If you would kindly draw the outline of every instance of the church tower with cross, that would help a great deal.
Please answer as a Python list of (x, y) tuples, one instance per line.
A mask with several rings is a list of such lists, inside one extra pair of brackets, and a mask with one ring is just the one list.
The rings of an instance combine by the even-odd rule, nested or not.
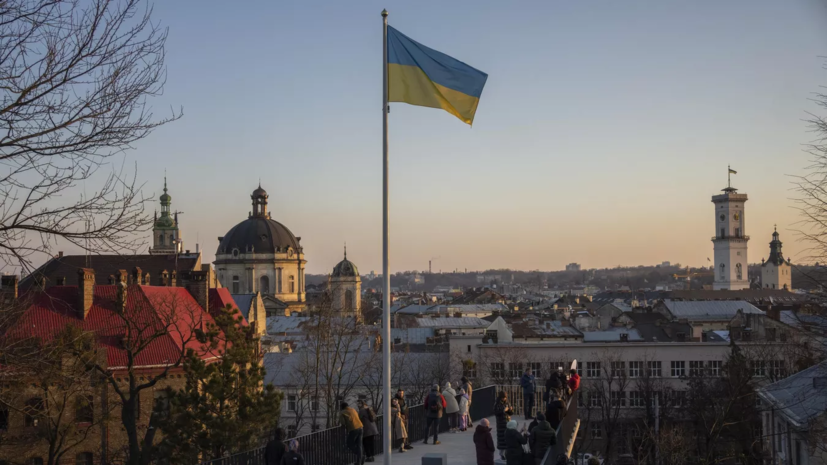
[(761, 271), (761, 287), (764, 289), (779, 289), (792, 290), (791, 281), (791, 265), (789, 261), (785, 259), (782, 253), (782, 243), (779, 239), (778, 229), (774, 229), (770, 246), (770, 254), (768, 259), (762, 260)]
[(149, 253), (159, 255), (181, 253), (183, 249), (183, 242), (181, 238), (178, 223), (177, 212), (173, 214), (170, 210), (171, 204), (171, 197), (168, 193), (166, 176), (164, 182), (163, 194), (159, 198), (161, 209), (160, 218), (156, 210), (153, 226), (153, 246), (149, 249)]
[(726, 188), (722, 189), (722, 194), (712, 196), (712, 201), (715, 206), (715, 234), (712, 238), (714, 249), (714, 273), (713, 290), (740, 290), (749, 288), (748, 267), (747, 255), (749, 236), (745, 233), (745, 203), (748, 199), (747, 194), (738, 193), (737, 189), (731, 186), (731, 175), (737, 173), (728, 167), (728, 183)]

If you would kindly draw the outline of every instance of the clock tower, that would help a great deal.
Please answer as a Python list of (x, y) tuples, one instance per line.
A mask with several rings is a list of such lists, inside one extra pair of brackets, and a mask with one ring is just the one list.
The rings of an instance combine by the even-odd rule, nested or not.
[[(740, 290), (749, 288), (747, 252), (749, 237), (745, 233), (745, 215), (744, 206), (748, 198), (747, 194), (740, 194), (728, 181), (728, 186), (722, 190), (724, 194), (712, 195), (712, 201), (715, 206), (715, 236), (711, 238), (714, 245), (714, 275), (713, 290)], [(730, 169), (729, 174), (736, 173)]]

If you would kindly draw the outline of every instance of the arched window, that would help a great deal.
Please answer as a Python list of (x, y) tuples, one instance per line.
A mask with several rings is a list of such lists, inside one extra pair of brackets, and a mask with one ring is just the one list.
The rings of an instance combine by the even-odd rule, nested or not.
[(294, 275), (290, 275), (288, 279), (289, 285), (288, 284), (289, 293), (294, 293), (296, 292), (295, 283), (295, 277)]
[(164, 245), (164, 235), (162, 234), (160, 234), (158, 238), (158, 244), (162, 246)]
[(24, 408), (25, 418), (25, 426), (30, 427), (38, 426), (40, 418), (43, 414), (44, 406), (43, 398), (31, 398), (26, 401)]
[(279, 294), (283, 292), (282, 270), (282, 268), (277, 268), (276, 271), (276, 283), (275, 285), (276, 289), (276, 293), (280, 293)]
[(240, 287), (239, 276), (235, 275), (232, 278), (232, 287), (233, 291), (231, 291), (235, 294), (239, 294), (240, 292)]
[(268, 294), (270, 293), (269, 282), (269, 277), (265, 275), (266, 276), (261, 276), (260, 279), (259, 292), (263, 294)]
[(742, 265), (739, 263), (737, 263), (736, 266), (736, 276), (737, 280), (742, 280)]
[(725, 264), (723, 263), (720, 264), (720, 269), (721, 277), (722, 279), (726, 277), (725, 274)]
[(353, 310), (353, 293), (351, 290), (347, 290), (345, 293), (344, 311), (347, 312), (352, 312)]
[(169, 245), (175, 245), (175, 236), (172, 234), (170, 234), (169, 237)]

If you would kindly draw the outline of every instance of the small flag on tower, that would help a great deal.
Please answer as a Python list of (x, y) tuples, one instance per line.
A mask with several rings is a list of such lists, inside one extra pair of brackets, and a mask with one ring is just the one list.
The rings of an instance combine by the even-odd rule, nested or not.
[(737, 174), (737, 171), (730, 168), (728, 168), (729, 173), (733, 174)]

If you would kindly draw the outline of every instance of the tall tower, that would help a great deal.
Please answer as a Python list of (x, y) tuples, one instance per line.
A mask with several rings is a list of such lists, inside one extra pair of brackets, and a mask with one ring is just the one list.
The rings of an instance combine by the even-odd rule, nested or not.
[(769, 289), (781, 289), (792, 290), (791, 283), (791, 267), (790, 262), (783, 257), (782, 250), (782, 243), (779, 239), (779, 235), (775, 229), (770, 244), (770, 253), (769, 257), (765, 262), (762, 258), (762, 278), (761, 280), (762, 288)]
[[(728, 186), (722, 190), (723, 194), (711, 196), (715, 207), (715, 235), (712, 239), (714, 246), (714, 275), (713, 290), (740, 290), (749, 288), (747, 252), (749, 237), (745, 233), (745, 216), (744, 205), (748, 198), (747, 194), (739, 194), (729, 181)], [(730, 168), (729, 173), (735, 173)]]
[(150, 254), (168, 254), (181, 253), (183, 249), (183, 242), (180, 238), (180, 234), (177, 222), (177, 212), (174, 218), (170, 211), (171, 201), (171, 197), (167, 192), (167, 183), (165, 176), (163, 194), (159, 197), (161, 208), (161, 215), (159, 218), (156, 212), (153, 230), (153, 246), (149, 251)]
[(335, 266), (332, 273), (329, 278), (328, 286), (331, 293), (333, 311), (343, 314), (343, 316), (350, 316), (361, 317), (361, 279), (356, 265), (347, 259), (346, 249), (345, 247), (344, 259)]

